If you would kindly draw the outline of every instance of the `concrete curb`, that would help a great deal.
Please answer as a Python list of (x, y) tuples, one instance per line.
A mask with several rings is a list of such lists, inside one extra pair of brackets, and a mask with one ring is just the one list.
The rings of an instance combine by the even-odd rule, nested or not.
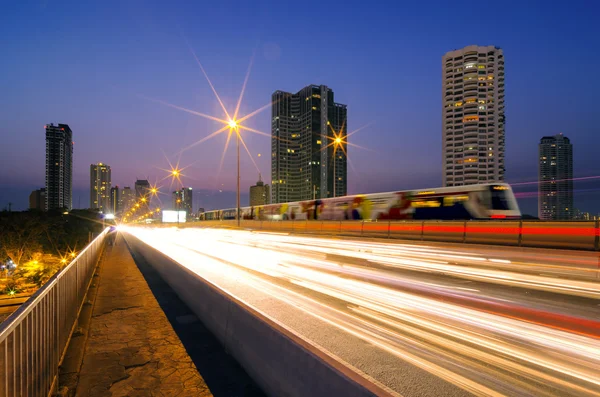
[[(382, 396), (390, 396), (395, 395), (382, 387), (371, 382), (353, 370), (290, 331), (236, 298), (227, 294), (212, 284), (131, 235), (127, 235), (126, 239), (134, 257), (138, 255), (144, 257), (221, 342), (229, 352), (266, 393), (272, 396), (324, 397), (339, 396), (351, 397)], [(152, 255), (143, 255), (142, 250), (149, 250)]]

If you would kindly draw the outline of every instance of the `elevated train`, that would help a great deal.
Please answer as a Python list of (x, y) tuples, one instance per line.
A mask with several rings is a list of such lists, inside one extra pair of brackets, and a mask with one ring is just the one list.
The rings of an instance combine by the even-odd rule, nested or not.
[[(521, 215), (516, 199), (511, 188), (508, 184), (497, 183), (441, 188), (357, 195), (248, 207), (244, 207), (240, 209), (242, 219), (253, 220), (408, 220), (457, 220), (480, 219), (519, 219)], [(229, 209), (207, 211), (199, 215), (201, 220), (236, 220), (236, 208)]]

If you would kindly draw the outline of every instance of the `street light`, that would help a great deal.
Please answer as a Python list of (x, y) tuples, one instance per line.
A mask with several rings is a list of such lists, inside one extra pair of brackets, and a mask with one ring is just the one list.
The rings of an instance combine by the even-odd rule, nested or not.
[(237, 162), (237, 180), (236, 203), (236, 212), (237, 226), (240, 227), (240, 147), (239, 142), (240, 138), (238, 125), (236, 121), (231, 118), (228, 123), (230, 130), (234, 130), (236, 134), (236, 140)]

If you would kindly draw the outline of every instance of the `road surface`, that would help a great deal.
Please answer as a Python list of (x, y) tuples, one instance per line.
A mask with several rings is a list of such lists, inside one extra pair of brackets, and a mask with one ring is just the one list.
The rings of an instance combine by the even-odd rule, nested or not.
[(366, 377), (403, 396), (477, 395), (508, 396), (600, 396), (600, 284), (597, 254), (544, 250), (525, 250), (508, 247), (464, 246), (431, 243), (415, 244), (346, 238), (328, 238), (220, 229), (171, 229), (127, 228), (128, 232), (227, 292), (242, 300), (328, 352)]

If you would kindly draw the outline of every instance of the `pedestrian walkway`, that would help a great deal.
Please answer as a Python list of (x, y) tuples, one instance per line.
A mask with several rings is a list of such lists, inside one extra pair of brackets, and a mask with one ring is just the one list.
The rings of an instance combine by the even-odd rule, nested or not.
[(76, 396), (213, 396), (160, 306), (132, 257), (122, 236), (118, 236), (114, 245), (108, 245), (100, 264), (97, 290), (76, 389)]

